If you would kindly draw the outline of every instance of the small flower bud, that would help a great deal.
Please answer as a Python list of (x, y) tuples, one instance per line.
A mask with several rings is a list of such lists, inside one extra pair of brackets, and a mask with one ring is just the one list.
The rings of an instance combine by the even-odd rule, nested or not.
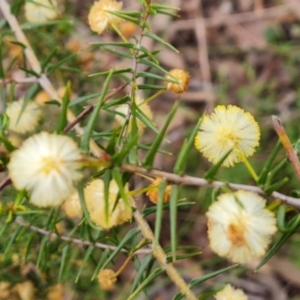
[[(146, 194), (149, 198), (152, 203), (157, 204), (158, 200), (158, 187), (162, 180), (161, 178), (157, 178), (157, 179), (153, 181), (148, 192)], [(167, 185), (166, 190), (165, 188), (164, 200), (163, 198), (165, 204), (166, 203), (170, 200), (171, 186), (172, 185)]]
[(185, 71), (180, 69), (172, 69), (165, 77), (166, 79), (174, 81), (178, 81), (178, 83), (168, 82), (166, 82), (167, 89), (172, 91), (176, 93), (182, 93), (186, 91), (188, 87), (190, 79), (190, 75)]
[(48, 101), (52, 100), (51, 99), (47, 93), (43, 90), (41, 91), (36, 95), (34, 101), (35, 99), (35, 102), (42, 106), (43, 105)]
[(109, 269), (104, 269), (99, 271), (97, 278), (101, 289), (104, 290), (108, 291), (113, 289), (115, 285), (115, 283), (117, 279), (116, 273), (113, 270)]
[(123, 21), (119, 26), (120, 32), (127, 38), (128, 38), (134, 35), (137, 31), (138, 27), (135, 23), (128, 21)]

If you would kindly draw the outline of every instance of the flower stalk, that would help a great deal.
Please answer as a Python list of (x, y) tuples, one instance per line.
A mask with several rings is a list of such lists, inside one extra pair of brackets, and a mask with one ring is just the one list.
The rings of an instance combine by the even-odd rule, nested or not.
[(172, 263), (167, 263), (167, 257), (162, 248), (158, 243), (154, 244), (154, 237), (153, 233), (148, 224), (141, 214), (137, 209), (133, 215), (135, 220), (138, 224), (142, 234), (146, 239), (150, 241), (150, 247), (152, 251), (152, 254), (160, 265), (166, 272), (170, 278), (178, 288), (183, 295), (185, 295), (186, 299), (191, 300), (197, 300), (198, 298), (190, 289), (189, 287), (178, 272), (174, 267)]
[(258, 180), (258, 176), (252, 166), (249, 162), (248, 160), (242, 152), (239, 153), (239, 154), (242, 161), (248, 170), (252, 177), (255, 181), (256, 183)]

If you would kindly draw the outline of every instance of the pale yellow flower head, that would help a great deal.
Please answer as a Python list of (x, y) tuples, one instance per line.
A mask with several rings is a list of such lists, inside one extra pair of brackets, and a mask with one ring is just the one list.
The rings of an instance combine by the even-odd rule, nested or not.
[[(91, 220), (97, 225), (98, 225), (105, 229), (109, 229), (115, 226), (120, 225), (126, 222), (131, 220), (132, 216), (132, 207), (126, 205), (123, 199), (121, 198), (117, 200), (119, 189), (117, 184), (115, 180), (111, 180), (109, 186), (108, 213), (108, 217), (106, 220), (105, 209), (105, 201), (104, 182), (100, 179), (96, 179), (88, 184), (84, 190), (85, 201), (87, 209), (90, 215)], [(124, 190), (128, 193), (128, 187), (129, 186), (125, 185)], [(116, 205), (114, 204), (118, 201)]]
[(110, 269), (104, 269), (99, 271), (97, 278), (101, 289), (104, 290), (108, 291), (113, 289), (115, 287), (115, 283), (117, 279), (116, 273), (112, 270)]
[(8, 166), (9, 175), (16, 189), (21, 190), (25, 189), (29, 192), (30, 198), (30, 202), (35, 205), (41, 207), (47, 207), (60, 205), (74, 192), (74, 182), (79, 180), (82, 176), (78, 169), (80, 167), (79, 162), (81, 155), (79, 149), (73, 140), (69, 137), (45, 132), (34, 135), (26, 140), (19, 149), (13, 152)]
[(63, 206), (65, 211), (66, 215), (71, 218), (80, 218), (82, 215), (82, 210), (79, 197), (77, 190), (75, 190), (71, 196), (66, 199), (68, 200), (65, 201)]
[[(124, 104), (117, 106), (115, 110), (120, 113), (124, 115), (122, 116), (116, 113), (115, 117), (116, 121), (122, 126), (126, 120), (126, 117), (128, 113), (129, 106), (125, 104)], [(144, 100), (138, 97), (136, 97), (135, 101), (140, 110), (142, 111), (147, 118), (151, 120), (153, 119), (153, 115), (151, 110), (148, 104), (144, 102), (143, 104)], [(146, 126), (140, 119), (136, 118), (136, 122), (138, 130), (138, 133), (141, 135), (143, 133)], [(132, 116), (131, 116), (129, 121), (127, 134), (128, 133), (132, 130)]]
[(25, 16), (28, 22), (37, 23), (45, 22), (49, 20), (51, 20), (57, 17), (58, 13), (58, 5), (57, 0), (27, 0), (25, 4)]
[(255, 148), (259, 145), (260, 135), (260, 130), (258, 125), (251, 114), (236, 106), (230, 105), (226, 106), (220, 105), (215, 108), (213, 113), (204, 116), (200, 126), (200, 130), (196, 136), (195, 141), (195, 146), (209, 161), (215, 164), (231, 150), (232, 150), (221, 166), (229, 167), (243, 160), (243, 157), (249, 157), (255, 152)]
[(188, 87), (190, 80), (190, 75), (185, 71), (181, 69), (173, 69), (169, 71), (169, 73), (164, 77), (167, 79), (174, 81), (178, 81), (178, 83), (168, 82), (166, 81), (165, 83), (167, 87), (167, 89), (172, 91), (176, 93), (182, 93), (186, 91)]
[(123, 21), (122, 19), (110, 13), (110, 11), (112, 12), (116, 12), (121, 11), (122, 7), (122, 2), (118, 2), (114, 0), (99, 0), (93, 4), (88, 16), (88, 21), (92, 31), (96, 32), (99, 34), (103, 33), (107, 28), (113, 25), (117, 25)]
[(277, 231), (276, 224), (276, 219), (273, 213), (269, 211), (265, 208), (266, 200), (254, 193), (247, 191), (240, 190), (234, 193), (229, 193), (223, 194), (218, 197), (217, 201), (212, 204), (206, 214), (208, 218), (208, 236), (211, 249), (220, 256), (237, 263), (245, 263), (261, 257), (266, 253), (266, 250), (271, 241), (271, 237)]
[(246, 294), (240, 289), (235, 289), (229, 284), (228, 283), (225, 287), (214, 296), (215, 300), (248, 300), (248, 298)]
[(24, 100), (22, 99), (20, 100), (9, 103), (6, 112), (10, 120), (9, 129), (17, 133), (21, 133), (21, 134), (29, 132), (35, 130), (38, 125), (40, 118), (41, 120), (42, 113), (41, 109), (37, 103), (31, 101), (26, 104), (23, 110)]

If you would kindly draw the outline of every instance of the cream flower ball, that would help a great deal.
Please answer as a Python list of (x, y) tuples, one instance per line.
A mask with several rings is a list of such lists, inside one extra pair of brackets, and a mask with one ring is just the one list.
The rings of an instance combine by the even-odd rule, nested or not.
[(77, 190), (74, 190), (73, 194), (69, 197), (68, 197), (64, 203), (63, 207), (67, 216), (71, 218), (80, 218), (82, 215), (83, 214), (80, 202), (79, 196)]
[(34, 205), (41, 207), (47, 207), (60, 205), (74, 192), (74, 182), (80, 180), (82, 176), (78, 170), (80, 166), (79, 162), (81, 158), (80, 152), (75, 142), (70, 137), (42, 132), (27, 139), (20, 148), (12, 153), (8, 168), (9, 175), (15, 187), (19, 190), (25, 189), (29, 192), (30, 198), (30, 202)]
[(195, 146), (209, 161), (215, 164), (231, 150), (232, 150), (221, 166), (228, 167), (233, 166), (234, 164), (242, 161), (244, 157), (249, 157), (255, 152), (255, 148), (259, 145), (260, 134), (260, 130), (258, 125), (251, 114), (236, 106), (230, 105), (226, 106), (220, 105), (215, 108), (213, 113), (206, 115), (204, 115), (200, 126), (200, 130), (196, 136), (195, 141)]
[(45, 22), (49, 20), (51, 20), (57, 17), (58, 13), (58, 5), (57, 0), (27, 0), (25, 4), (25, 16), (28, 22), (37, 23)]
[(246, 263), (263, 256), (266, 252), (268, 245), (270, 244), (272, 235), (277, 231), (275, 215), (266, 209), (266, 200), (254, 193), (247, 191), (240, 190), (236, 192), (223, 194), (218, 197), (216, 202), (213, 203), (206, 214), (208, 218), (208, 236), (211, 249), (220, 256), (237, 263)]
[[(116, 112), (123, 114), (121, 115), (117, 114), (115, 115), (115, 119), (122, 127), (125, 122), (129, 107), (125, 104), (123, 104), (116, 107)], [(136, 100), (136, 104), (148, 119), (152, 120), (153, 119), (153, 115), (151, 110), (148, 104), (143, 102), (145, 101), (139, 97), (136, 97), (135, 102)], [(144, 130), (146, 126), (140, 119), (136, 118), (136, 123), (138, 130), (139, 135), (143, 134)], [(131, 116), (129, 121), (127, 134), (128, 133), (132, 130), (132, 116)]]
[(228, 283), (225, 287), (214, 296), (215, 300), (248, 300), (248, 298), (244, 292), (240, 289), (235, 289), (229, 284)]
[[(42, 115), (42, 111), (38, 104), (34, 102), (30, 101), (25, 106), (23, 98), (22, 100), (12, 102), (7, 105), (6, 113), (10, 120), (9, 129), (17, 133), (23, 134), (35, 130), (38, 125), (40, 119)], [(24, 105), (24, 110), (23, 108)]]
[(118, 2), (114, 0), (100, 0), (96, 2), (95, 2), (90, 11), (88, 17), (88, 21), (92, 31), (96, 32), (99, 34), (103, 33), (109, 26), (117, 25), (123, 21), (122, 19), (116, 16), (109, 12), (116, 12), (121, 11), (123, 3), (122, 2)]
[[(115, 205), (119, 191), (118, 185), (115, 180), (111, 180), (109, 186), (108, 213), (108, 217), (106, 220), (105, 211), (105, 201), (104, 182), (100, 179), (96, 179), (88, 184), (84, 190), (85, 201), (87, 209), (90, 215), (91, 220), (97, 225), (101, 226), (105, 229), (109, 229), (112, 227), (123, 224), (123, 223), (131, 220), (132, 216), (132, 207), (125, 204), (123, 199), (118, 199), (117, 205)], [(125, 192), (128, 191), (128, 186), (126, 185), (124, 186)], [(133, 201), (129, 204), (133, 206)]]

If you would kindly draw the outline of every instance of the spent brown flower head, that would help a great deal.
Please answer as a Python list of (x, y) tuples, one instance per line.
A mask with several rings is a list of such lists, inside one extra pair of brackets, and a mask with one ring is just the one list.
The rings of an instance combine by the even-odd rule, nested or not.
[[(162, 179), (160, 178), (156, 178), (149, 187), (150, 188), (149, 191), (148, 190), (146, 194), (149, 198), (152, 203), (157, 204), (158, 200), (158, 189), (159, 185), (162, 181)], [(171, 189), (171, 185), (167, 185), (164, 196), (164, 203), (167, 203), (170, 199)]]

